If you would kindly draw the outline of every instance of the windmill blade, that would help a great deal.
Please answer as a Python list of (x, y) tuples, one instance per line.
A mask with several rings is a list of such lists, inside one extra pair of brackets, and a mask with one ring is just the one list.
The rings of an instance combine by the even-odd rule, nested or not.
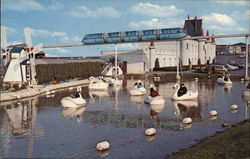
[(6, 27), (2, 26), (1, 27), (1, 47), (6, 49), (8, 45), (7, 40)]
[(26, 41), (26, 43), (28, 46), (29, 47), (33, 46), (32, 45), (31, 36), (30, 32), (30, 28), (29, 27), (25, 27), (27, 28), (24, 28), (25, 37)]
[(44, 44), (40, 43), (36, 45), (35, 45), (32, 50), (31, 53), (36, 54), (42, 51), (43, 51), (43, 45)]

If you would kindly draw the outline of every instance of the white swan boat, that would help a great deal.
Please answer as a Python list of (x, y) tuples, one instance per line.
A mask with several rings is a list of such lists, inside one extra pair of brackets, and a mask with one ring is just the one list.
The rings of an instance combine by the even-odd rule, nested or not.
[(225, 82), (224, 77), (224, 75), (222, 78), (218, 78), (217, 81), (217, 83), (222, 84), (228, 85), (232, 85), (232, 81), (231, 81), (229, 77), (227, 82), (226, 80)]
[(88, 87), (89, 90), (107, 90), (108, 88), (109, 83), (108, 85), (108, 83), (104, 82), (101, 80), (95, 80), (94, 78), (90, 78), (90, 83)]
[(180, 86), (179, 84), (175, 84), (175, 86), (173, 87), (175, 90), (175, 92), (172, 98), (172, 100), (178, 101), (187, 100), (196, 100), (198, 96), (198, 91), (196, 90), (188, 90), (187, 93), (181, 96), (178, 96), (177, 93), (180, 87)]
[(165, 103), (165, 101), (162, 96), (158, 96), (154, 97), (150, 96), (147, 96), (144, 101), (146, 103), (152, 105), (160, 105)]
[(133, 88), (133, 89), (129, 91), (129, 94), (132, 96), (136, 96), (145, 95), (146, 93), (146, 89), (143, 87), (139, 88)]
[(86, 105), (86, 103), (87, 103), (85, 99), (84, 100), (79, 92), (79, 97), (75, 98), (71, 97), (64, 97), (61, 99), (61, 103), (63, 107), (78, 107)]

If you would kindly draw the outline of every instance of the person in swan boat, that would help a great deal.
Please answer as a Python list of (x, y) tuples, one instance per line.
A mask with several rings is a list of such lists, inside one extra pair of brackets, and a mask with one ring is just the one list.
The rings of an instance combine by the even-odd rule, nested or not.
[(158, 90), (157, 92), (156, 87), (151, 87), (150, 90), (150, 95), (151, 97), (155, 97), (159, 95)]
[(142, 86), (142, 84), (140, 80), (138, 80), (138, 88), (141, 88)]
[(181, 86), (178, 91), (177, 93), (178, 97), (179, 97), (187, 93), (187, 89), (184, 84), (181, 84)]

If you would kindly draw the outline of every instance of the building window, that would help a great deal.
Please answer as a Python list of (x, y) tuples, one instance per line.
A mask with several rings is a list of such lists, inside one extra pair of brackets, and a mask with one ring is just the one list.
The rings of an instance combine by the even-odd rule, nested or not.
[(188, 51), (188, 43), (186, 43), (186, 48)]

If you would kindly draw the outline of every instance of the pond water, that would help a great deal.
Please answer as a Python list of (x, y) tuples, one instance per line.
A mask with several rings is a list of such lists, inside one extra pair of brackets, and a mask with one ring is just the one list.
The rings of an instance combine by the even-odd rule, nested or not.
[[(129, 96), (129, 91), (133, 86), (134, 80), (124, 80), (122, 87), (109, 87), (108, 92), (89, 92), (86, 86), (83, 86), (83, 96), (88, 102), (87, 107), (62, 109), (60, 101), (63, 97), (68, 96), (70, 93), (68, 89), (57, 91), (55, 95), (45, 96), (41, 96), (17, 102), (1, 103), (0, 110), (0, 158), (63, 158), (142, 158), (164, 158), (165, 156), (194, 144), (200, 139), (213, 135), (217, 132), (226, 129), (221, 126), (223, 122), (227, 122), (229, 125), (234, 124), (249, 118), (249, 108), (241, 98), (241, 92), (245, 89), (246, 84), (239, 81), (233, 81), (233, 86), (225, 86), (219, 85), (213, 80), (208, 79), (202, 81), (188, 80), (184, 82), (188, 89), (193, 90), (198, 90), (199, 96), (197, 101), (181, 102), (173, 102), (171, 99), (174, 93), (173, 87), (176, 81), (169, 81), (165, 83), (155, 81), (154, 84), (166, 101), (165, 105), (159, 106), (151, 106), (144, 103), (144, 96), (140, 97)], [(111, 145), (109, 150), (102, 152), (98, 152), (95, 148), (97, 143), (105, 140), (109, 141)], [(144, 133), (146, 129), (154, 126), (157, 130), (157, 135), (146, 137)], [(182, 123), (182, 119), (186, 117), (191, 117), (193, 121), (191, 125), (185, 127)], [(217, 110), (218, 116), (210, 119), (209, 112), (212, 110)], [(236, 104), (240, 107), (233, 113), (230, 108), (231, 104)], [(148, 90), (149, 84), (154, 81), (144, 80), (143, 83)]]

